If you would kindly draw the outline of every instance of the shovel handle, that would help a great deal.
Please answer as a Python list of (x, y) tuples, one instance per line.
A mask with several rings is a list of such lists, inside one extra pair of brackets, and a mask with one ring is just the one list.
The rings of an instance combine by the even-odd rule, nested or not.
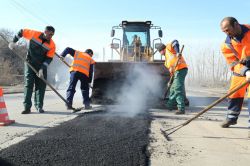
[(64, 58), (56, 53), (55, 54), (63, 63), (69, 67), (72, 67), (64, 60), (62, 59)]

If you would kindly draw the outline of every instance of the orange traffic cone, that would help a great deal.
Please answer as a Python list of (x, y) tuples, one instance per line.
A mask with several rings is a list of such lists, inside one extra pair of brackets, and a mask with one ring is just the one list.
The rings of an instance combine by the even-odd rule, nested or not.
[(5, 126), (15, 122), (15, 120), (10, 120), (8, 114), (5, 102), (4, 103), (3, 91), (1, 87), (0, 88), (0, 126)]

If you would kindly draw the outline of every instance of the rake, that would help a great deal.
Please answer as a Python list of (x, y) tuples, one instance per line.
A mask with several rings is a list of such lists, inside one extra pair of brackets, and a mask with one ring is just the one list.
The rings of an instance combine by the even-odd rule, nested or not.
[(167, 137), (183, 127), (190, 123), (192, 121), (199, 117), (199, 116), (203, 114), (212, 108), (216, 105), (223, 101), (226, 98), (234, 93), (248, 84), (249, 84), (249, 81), (245, 81), (244, 83), (238, 86), (229, 92), (228, 93), (217, 100), (215, 101), (211, 104), (198, 113), (196, 115), (185, 122), (176, 126), (173, 127), (166, 130), (160, 129), (162, 134), (164, 135), (167, 140), (169, 140), (169, 137)]

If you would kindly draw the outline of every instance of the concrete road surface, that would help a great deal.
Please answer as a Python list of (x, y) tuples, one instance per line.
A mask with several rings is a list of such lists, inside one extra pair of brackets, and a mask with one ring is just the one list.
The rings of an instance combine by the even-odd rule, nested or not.
[(188, 90), (188, 96), (191, 104), (186, 115), (176, 115), (172, 112), (168, 112), (157, 110), (151, 110), (153, 120), (151, 124), (151, 132), (150, 136), (151, 140), (148, 150), (149, 149), (151, 156), (151, 164), (159, 166), (165, 165), (168, 166), (212, 166), (248, 166), (250, 162), (250, 143), (248, 123), (248, 114), (245, 103), (237, 124), (229, 128), (221, 128), (220, 125), (225, 118), (225, 111), (227, 107), (227, 102), (224, 101), (207, 112), (197, 119), (182, 128), (171, 135), (166, 139), (161, 132), (160, 129), (165, 130), (183, 123), (187, 120), (195, 115), (220, 97), (224, 95), (226, 91), (223, 89), (213, 89), (209, 88), (205, 89), (193, 88)]
[[(4, 94), (5, 101), (10, 119), (16, 121), (15, 123), (9, 126), (0, 127), (0, 150), (27, 138), (42, 130), (58, 125), (63, 122), (75, 118), (78, 114), (73, 114), (67, 110), (64, 103), (55, 93), (51, 91), (47, 91), (46, 94), (44, 104), (44, 108), (46, 112), (43, 114), (38, 113), (33, 105), (31, 112), (31, 114), (24, 115), (20, 113), (23, 111), (23, 93), (11, 94)], [(79, 93), (76, 93), (75, 102), (75, 106), (78, 107), (82, 106), (81, 101), (81, 97)], [(58, 91), (64, 96), (65, 96), (65, 91)]]

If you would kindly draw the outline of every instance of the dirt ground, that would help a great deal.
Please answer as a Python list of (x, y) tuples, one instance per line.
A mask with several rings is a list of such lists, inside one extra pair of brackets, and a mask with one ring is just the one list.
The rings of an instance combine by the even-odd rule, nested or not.
[[(204, 114), (200, 117), (172, 134), (166, 139), (161, 132), (161, 129), (166, 130), (182, 123), (194, 116), (200, 111), (226, 93), (223, 89), (203, 89), (203, 91), (198, 91), (194, 89), (190, 89), (188, 93), (191, 105), (187, 110), (187, 115), (173, 115), (175, 113), (164, 110), (151, 110), (152, 117), (153, 119), (151, 125), (151, 141), (148, 148), (151, 155), (151, 165), (182, 166), (201, 166), (199, 165), (208, 166), (224, 166), (222, 165), (231, 166), (237, 166), (235, 165), (246, 166), (250, 164), (250, 145), (249, 130), (247, 122), (248, 116), (245, 106), (238, 121), (238, 124), (230, 128), (223, 129), (219, 126), (225, 117), (227, 102), (225, 101)], [(166, 131), (167, 134), (170, 131)]]

